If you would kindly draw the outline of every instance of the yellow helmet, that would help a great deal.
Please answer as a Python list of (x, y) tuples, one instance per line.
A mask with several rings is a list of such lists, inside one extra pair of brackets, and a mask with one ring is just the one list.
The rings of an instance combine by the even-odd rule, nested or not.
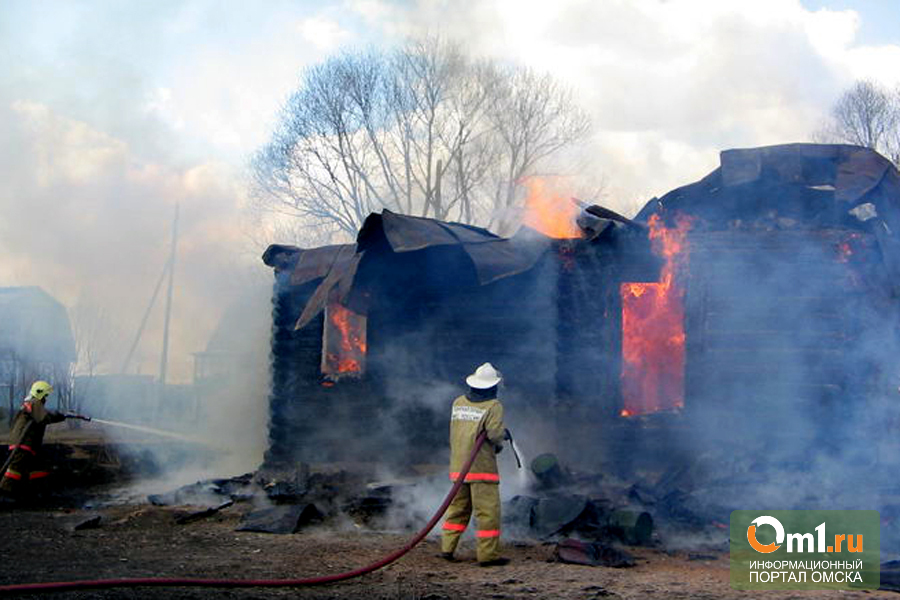
[(48, 382), (44, 381), (36, 381), (32, 386), (30, 392), (30, 396), (38, 400), (42, 400), (51, 393), (53, 392), (53, 388)]

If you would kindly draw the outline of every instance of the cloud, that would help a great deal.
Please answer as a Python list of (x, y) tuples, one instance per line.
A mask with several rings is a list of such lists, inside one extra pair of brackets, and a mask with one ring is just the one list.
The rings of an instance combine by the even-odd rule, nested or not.
[(339, 24), (333, 20), (319, 16), (304, 19), (299, 25), (298, 29), (304, 38), (320, 50), (329, 51), (333, 50), (341, 44), (349, 41), (351, 34), (347, 31), (341, 28)]
[(416, 1), (400, 17), (394, 3), (369, 0), (352, 4), (376, 26), (380, 23), (386, 36), (399, 39), (406, 35), (437, 32), (463, 41), (469, 50), (504, 61), (517, 61), (551, 73), (575, 88), (583, 105), (590, 111), (598, 130), (587, 153), (594, 156), (593, 168), (605, 174), (613, 198), (645, 199), (701, 177), (718, 162), (719, 149), (808, 140), (834, 101), (856, 77), (873, 77), (893, 84), (900, 46), (863, 46), (857, 38), (861, 16), (853, 10), (806, 10), (798, 0), (636, 0), (629, 2), (490, 0), (476, 2)]
[(83, 123), (72, 121), (53, 114), (47, 106), (29, 101), (16, 101), (11, 105), (12, 117), (21, 121), (32, 142), (31, 147), (36, 187), (43, 188), (58, 184), (86, 184), (123, 160), (126, 149), (125, 144), (91, 128)]

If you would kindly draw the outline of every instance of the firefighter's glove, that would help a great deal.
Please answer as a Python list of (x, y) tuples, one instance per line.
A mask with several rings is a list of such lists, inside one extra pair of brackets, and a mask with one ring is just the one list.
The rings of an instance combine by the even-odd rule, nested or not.
[(513, 437), (512, 439), (511, 433), (507, 427), (505, 430), (504, 428), (504, 435), (503, 439), (505, 440), (512, 441)]
[(503, 445), (501, 444), (495, 444), (494, 447), (495, 454), (499, 454), (503, 449)]

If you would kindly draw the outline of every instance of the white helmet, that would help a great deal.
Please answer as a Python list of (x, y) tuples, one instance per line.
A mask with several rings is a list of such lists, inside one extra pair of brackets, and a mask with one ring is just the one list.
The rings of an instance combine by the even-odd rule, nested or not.
[(477, 368), (474, 373), (466, 378), (466, 382), (471, 388), (480, 389), (488, 389), (497, 385), (502, 379), (502, 375), (494, 367), (491, 363), (487, 362)]

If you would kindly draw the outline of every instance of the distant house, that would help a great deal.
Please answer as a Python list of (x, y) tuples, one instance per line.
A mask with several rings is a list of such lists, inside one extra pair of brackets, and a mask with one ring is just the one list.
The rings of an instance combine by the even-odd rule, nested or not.
[(271, 305), (270, 297), (252, 289), (233, 301), (228, 306), (218, 325), (210, 337), (204, 350), (194, 353), (194, 370), (193, 381), (202, 393), (233, 385), (236, 378), (246, 378), (249, 370), (262, 370), (264, 374), (268, 368), (268, 361), (265, 356), (261, 359), (257, 356), (261, 353), (267, 354), (271, 324), (268, 310)]
[(56, 391), (51, 397), (53, 405), (68, 409), (72, 398), (72, 370), (77, 358), (76, 346), (65, 307), (39, 287), (0, 287), (0, 406), (6, 405), (8, 415), (12, 415), (34, 380), (43, 379), (51, 382)]
[(194, 372), (191, 403), (195, 417), (205, 419), (216, 413), (222, 414), (223, 410), (240, 406), (247, 407), (254, 416), (244, 413), (241, 418), (245, 422), (259, 413), (260, 427), (264, 427), (264, 411), (254, 411), (251, 407), (263, 404), (269, 385), (269, 340), (271, 333), (271, 298), (267, 285), (254, 286), (250, 285), (237, 297), (228, 302), (226, 310), (203, 351), (194, 353)]

